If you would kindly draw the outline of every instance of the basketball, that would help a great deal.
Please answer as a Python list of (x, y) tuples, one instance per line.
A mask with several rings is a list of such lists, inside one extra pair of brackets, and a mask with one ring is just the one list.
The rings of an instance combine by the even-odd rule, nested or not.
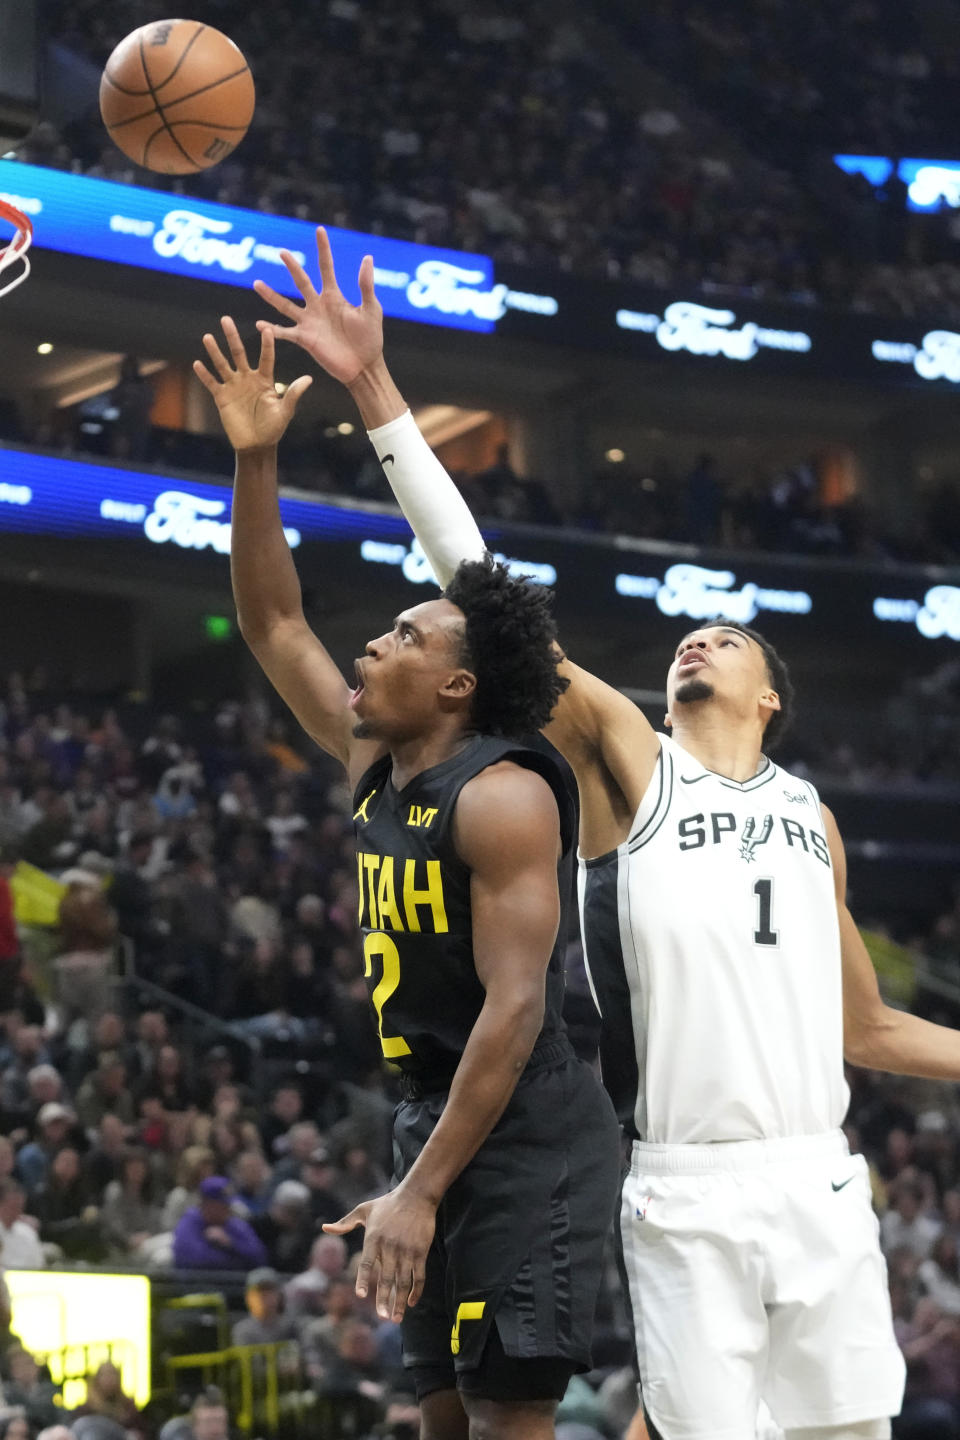
[(238, 47), (220, 31), (197, 21), (174, 19), (152, 22), (132, 32), (116, 46), (108, 60), (101, 79), (99, 94), (101, 116), (112, 139), (131, 160), (148, 169), (163, 174), (185, 174), (206, 169), (225, 159), (242, 140), (254, 115), (255, 91), (250, 68)]

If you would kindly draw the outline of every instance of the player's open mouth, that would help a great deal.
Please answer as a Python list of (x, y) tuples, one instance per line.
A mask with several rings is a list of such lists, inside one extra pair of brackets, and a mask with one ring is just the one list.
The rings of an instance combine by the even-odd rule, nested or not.
[(684, 670), (692, 668), (698, 664), (708, 664), (706, 658), (700, 651), (690, 651), (681, 658), (678, 666), (678, 670)]
[(365, 682), (360, 667), (360, 662), (355, 660), (355, 677), (357, 681), (356, 687), (351, 694), (349, 701), (350, 709), (355, 707), (365, 688)]

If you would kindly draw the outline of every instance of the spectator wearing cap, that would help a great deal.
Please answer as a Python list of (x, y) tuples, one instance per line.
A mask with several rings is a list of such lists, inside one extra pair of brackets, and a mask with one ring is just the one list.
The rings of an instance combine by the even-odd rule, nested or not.
[(276, 1188), (267, 1211), (252, 1222), (256, 1232), (266, 1247), (270, 1261), (277, 1269), (288, 1274), (297, 1272), (305, 1268), (315, 1232), (309, 1204), (309, 1190), (301, 1181), (284, 1180)]
[(258, 1267), (247, 1275), (245, 1298), (248, 1314), (234, 1324), (232, 1331), (233, 1345), (249, 1345), (270, 1344), (296, 1339), (297, 1327), (295, 1320), (284, 1312), (284, 1299), (279, 1275), (272, 1267)]
[(266, 1247), (247, 1221), (230, 1212), (234, 1193), (230, 1180), (222, 1176), (211, 1176), (199, 1182), (199, 1204), (188, 1209), (178, 1223), (174, 1232), (173, 1252), (175, 1266), (188, 1269), (216, 1269), (247, 1270), (267, 1261)]
[(53, 1156), (67, 1142), (75, 1123), (75, 1116), (67, 1106), (55, 1099), (42, 1104), (37, 1114), (36, 1125), (37, 1139), (23, 1146), (17, 1154), (16, 1165), (17, 1174), (31, 1195), (41, 1186), (47, 1177)]
[(0, 1261), (5, 1269), (19, 1268), (26, 1269), (46, 1268), (46, 1259), (35, 1228), (23, 1219), (26, 1196), (23, 1186), (15, 1179), (8, 1178), (0, 1183)]

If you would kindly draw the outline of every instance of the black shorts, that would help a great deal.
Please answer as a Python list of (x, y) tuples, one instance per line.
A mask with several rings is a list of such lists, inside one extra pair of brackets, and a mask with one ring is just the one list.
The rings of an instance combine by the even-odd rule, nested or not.
[[(508, 1400), (559, 1398), (571, 1373), (589, 1368), (594, 1315), (602, 1272), (604, 1244), (614, 1218), (620, 1170), (619, 1131), (612, 1105), (590, 1067), (572, 1057), (566, 1041), (538, 1049), (502, 1116), (481, 1149), (449, 1189), (438, 1210), (436, 1235), (427, 1259), (425, 1288), (417, 1305), (406, 1311), (402, 1324), (404, 1364), (413, 1371), (421, 1394), (455, 1386), (486, 1398)], [(448, 1096), (444, 1093), (402, 1103), (397, 1112), (394, 1132), (397, 1181), (410, 1169), (439, 1119)], [(516, 1362), (535, 1362), (517, 1371)]]

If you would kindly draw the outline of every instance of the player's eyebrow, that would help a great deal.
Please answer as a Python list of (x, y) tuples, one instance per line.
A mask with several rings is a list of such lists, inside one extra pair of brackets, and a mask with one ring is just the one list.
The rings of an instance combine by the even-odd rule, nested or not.
[[(741, 631), (734, 627), (716, 626), (712, 626), (708, 628), (715, 633), (725, 634), (737, 638), (744, 640), (750, 639)], [(687, 634), (678, 643), (677, 650), (694, 634), (701, 633), (698, 631), (687, 632)]]
[(410, 631), (419, 639), (423, 639), (423, 632), (417, 624), (402, 614), (394, 618), (394, 628), (403, 628)]

